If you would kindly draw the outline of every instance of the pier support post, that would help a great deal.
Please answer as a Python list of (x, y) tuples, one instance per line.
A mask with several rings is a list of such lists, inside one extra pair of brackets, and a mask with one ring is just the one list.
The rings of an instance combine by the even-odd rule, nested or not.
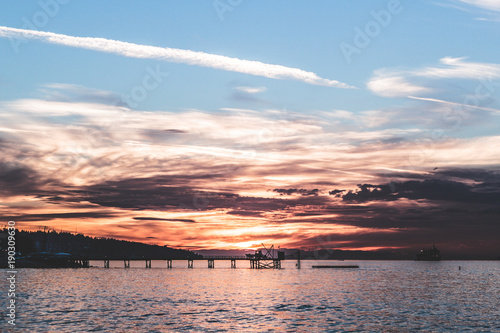
[(231, 268), (236, 268), (236, 261), (237, 260), (233, 259), (231, 261)]
[(281, 269), (281, 260), (277, 259), (274, 259), (273, 262), (273, 268), (276, 269)]
[(297, 255), (297, 262), (296, 266), (298, 270), (299, 269), (301, 268), (300, 253), (300, 250), (298, 250)]
[(214, 268), (214, 260), (212, 259), (208, 259), (208, 268)]
[(104, 262), (104, 268), (109, 268), (109, 259), (105, 259)]
[(191, 269), (193, 268), (193, 260), (192, 259), (188, 259), (188, 268), (192, 268)]
[(130, 260), (124, 260), (124, 268), (130, 268)]
[(259, 269), (260, 267), (260, 260), (258, 259), (251, 259), (250, 261), (250, 265), (252, 269)]
[(146, 260), (146, 268), (151, 268), (151, 260)]
[(167, 268), (172, 268), (172, 260), (167, 260)]

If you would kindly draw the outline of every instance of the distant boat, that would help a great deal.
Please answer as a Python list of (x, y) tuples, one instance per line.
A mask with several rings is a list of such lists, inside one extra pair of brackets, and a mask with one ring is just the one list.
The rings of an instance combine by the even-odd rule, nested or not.
[(434, 244), (432, 248), (425, 249), (421, 249), (416, 255), (416, 260), (419, 261), (440, 261), (441, 259), (441, 255), (439, 250), (438, 250)]

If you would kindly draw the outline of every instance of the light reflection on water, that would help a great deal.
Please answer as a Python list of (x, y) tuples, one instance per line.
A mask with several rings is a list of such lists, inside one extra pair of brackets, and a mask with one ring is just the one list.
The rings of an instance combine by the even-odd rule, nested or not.
[[(207, 269), (207, 261), (195, 261), (195, 269), (187, 269), (187, 261), (174, 261), (174, 269), (166, 269), (163, 261), (153, 261), (153, 269), (144, 269), (145, 262), (131, 262), (131, 269), (123, 269), (123, 262), (111, 262), (111, 268), (67, 269), (20, 269), (18, 275), (18, 323), (16, 331), (67, 332), (101, 331), (108, 332), (168, 332), (172, 331), (201, 332), (412, 332), (491, 332), (500, 331), (498, 300), (500, 293), (500, 262), (451, 262), (366, 261), (332, 262), (336, 264), (359, 264), (360, 269), (311, 269), (315, 261), (302, 261), (302, 269), (296, 270), (294, 261), (286, 261), (282, 270), (250, 270), (246, 261), (237, 261), (238, 269), (230, 269), (230, 262), (215, 261), (215, 269)], [(7, 325), (2, 317), (1, 325), (4, 329)], [(91, 263), (102, 267), (102, 261)]]

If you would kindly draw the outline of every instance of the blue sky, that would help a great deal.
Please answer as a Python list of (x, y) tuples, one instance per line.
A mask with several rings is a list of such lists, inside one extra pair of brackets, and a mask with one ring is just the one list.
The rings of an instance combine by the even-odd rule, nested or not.
[[(261, 1), (240, 1), (219, 16), (213, 1), (158, 1), (146, 4), (135, 2), (70, 2), (60, 5), (54, 16), (45, 21), (38, 13), (45, 10), (36, 2), (5, 1), (0, 18), (3, 26), (22, 28), (26, 19), (40, 30), (73, 36), (98, 37), (147, 45), (185, 49), (298, 68), (316, 73), (321, 77), (333, 79), (358, 87), (357, 91), (308, 86), (298, 82), (278, 81), (246, 75), (153, 60), (129, 59), (108, 54), (34, 42), (20, 45), (15, 53), (8, 40), (2, 38), (2, 80), (15, 88), (3, 89), (0, 96), (4, 99), (32, 94), (41, 85), (48, 83), (67, 83), (119, 93), (127, 93), (145, 74), (145, 67), (158, 65), (172, 76), (141, 103), (140, 108), (147, 110), (189, 108), (215, 109), (223, 107), (241, 107), (242, 103), (231, 99), (235, 85), (264, 86), (268, 89), (262, 97), (274, 106), (307, 112), (312, 109), (325, 110), (337, 109), (360, 111), (391, 106), (401, 102), (378, 97), (366, 89), (366, 84), (375, 70), (382, 68), (403, 67), (415, 68), (436, 65), (442, 57), (465, 57), (474, 62), (495, 62), (498, 22), (475, 20), (482, 15), (480, 9), (458, 2), (412, 1), (399, 3), (400, 12), (392, 16), (389, 24), (381, 30), (359, 54), (353, 54), (348, 64), (340, 48), (342, 42), (354, 45), (355, 27), (363, 29), (373, 20), (371, 11), (387, 10), (389, 1), (372, 1), (368, 3), (321, 1), (312, 6), (309, 2)], [(458, 6), (468, 10), (460, 10), (448, 6)]]
[[(25, 219), (25, 228), (35, 228), (43, 224), (94, 233), (97, 226), (107, 236), (143, 240), (155, 232), (157, 243), (181, 246), (188, 239), (200, 248), (244, 248), (260, 242), (285, 239), (283, 246), (315, 246), (318, 237), (337, 239), (324, 246), (355, 249), (402, 248), (407, 244), (390, 237), (418, 226), (377, 224), (384, 219), (399, 220), (403, 211), (413, 214), (419, 209), (435, 210), (446, 227), (436, 229), (436, 239), (458, 251), (458, 246), (444, 234), (456, 216), (445, 212), (468, 201), (468, 217), (487, 207), (477, 206), (480, 198), (489, 206), (498, 191), (493, 180), (500, 177), (498, 157), (500, 114), (500, 5), (494, 0), (403, 1), (269, 1), (227, 0), (195, 1), (89, 1), (45, 0), (37, 1), (2, 1), (0, 15), (0, 146), (0, 181), (7, 190), (0, 205), (0, 213), (9, 218)], [(493, 226), (489, 223), (473, 245), (489, 244)], [(192, 240), (188, 227), (178, 223), (198, 223), (199, 236)], [(442, 194), (449, 190), (464, 191), (461, 198)], [(302, 241), (289, 233), (306, 231), (308, 235)], [(133, 194), (138, 200), (133, 204), (126, 197)], [(365, 219), (372, 219), (375, 227), (366, 226)], [(373, 231), (373, 240), (360, 237)], [(365, 213), (354, 214), (353, 204)], [(221, 238), (209, 242), (214, 232)], [(131, 209), (143, 212), (139, 217)]]

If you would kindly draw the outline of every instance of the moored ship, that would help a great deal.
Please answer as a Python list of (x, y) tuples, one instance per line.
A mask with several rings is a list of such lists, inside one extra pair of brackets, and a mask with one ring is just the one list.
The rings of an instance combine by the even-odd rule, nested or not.
[(422, 249), (416, 255), (416, 260), (419, 261), (440, 261), (441, 259), (441, 255), (439, 250), (438, 250), (434, 244), (432, 248)]

